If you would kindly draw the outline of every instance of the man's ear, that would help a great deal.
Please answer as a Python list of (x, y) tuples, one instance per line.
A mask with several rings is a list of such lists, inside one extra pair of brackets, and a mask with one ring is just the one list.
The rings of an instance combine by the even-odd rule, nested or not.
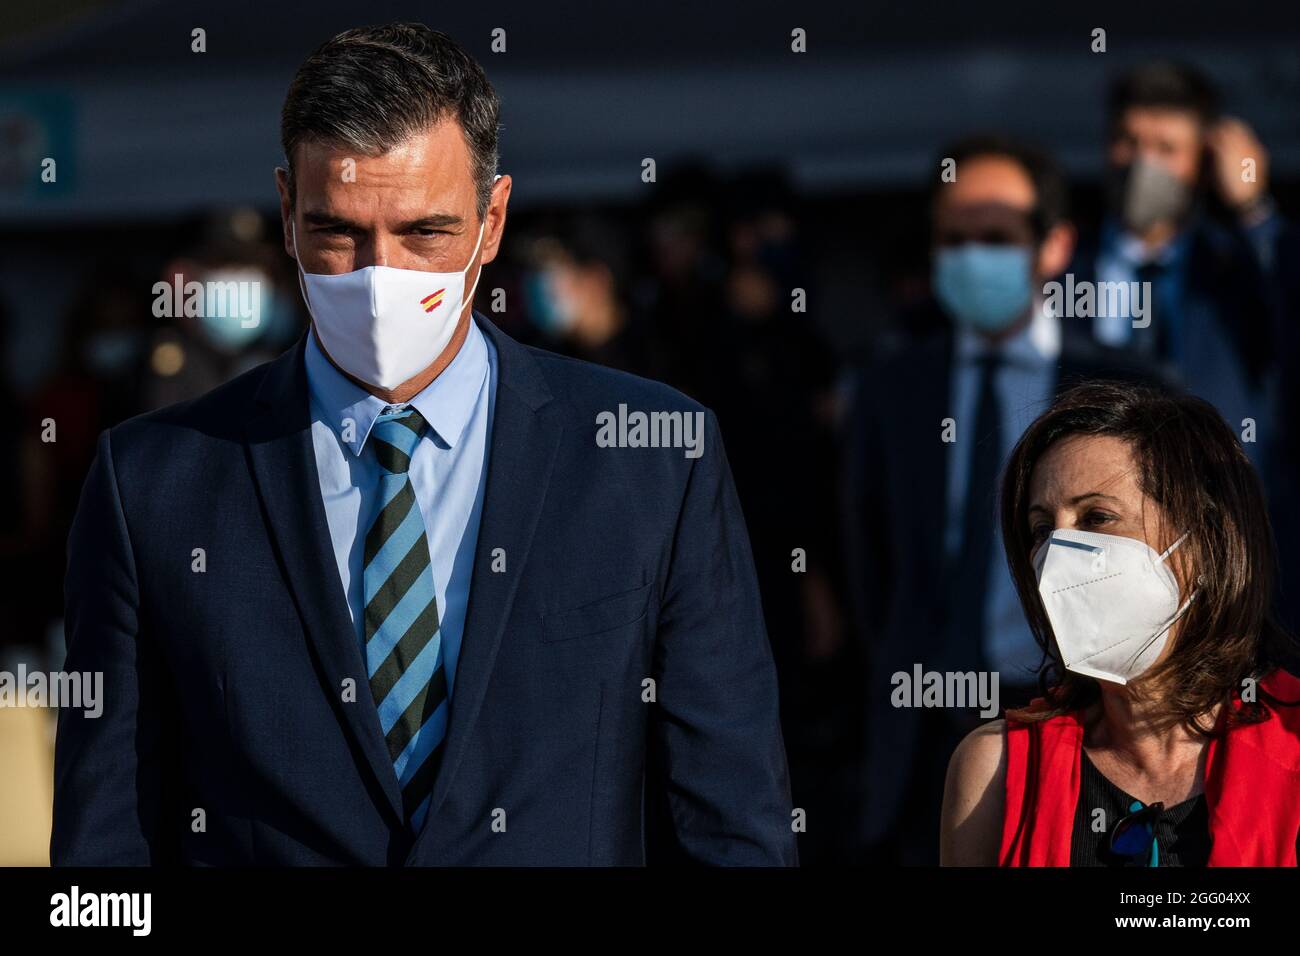
[(1060, 222), (1051, 228), (1040, 245), (1038, 250), (1037, 273), (1046, 281), (1060, 275), (1068, 267), (1074, 253), (1076, 242), (1076, 231), (1073, 225), (1067, 222)]
[(499, 250), (505, 227), (507, 207), (512, 187), (512, 179), (509, 175), (499, 174), (495, 178), (488, 208), (485, 215), (486, 221), (482, 252), (480, 258), (481, 264), (487, 264), (495, 259)]
[(291, 227), (292, 223), (293, 209), (289, 184), (289, 171), (283, 167), (276, 167), (275, 174), (277, 191), (279, 195), (282, 224), (282, 240), (285, 251), (292, 258), (296, 258)]

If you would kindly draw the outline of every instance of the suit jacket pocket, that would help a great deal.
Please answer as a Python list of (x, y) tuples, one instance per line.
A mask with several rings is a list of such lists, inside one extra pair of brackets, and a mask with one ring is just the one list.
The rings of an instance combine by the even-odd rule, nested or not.
[(575, 638), (603, 633), (641, 620), (647, 612), (649, 598), (653, 582), (648, 582), (634, 589), (590, 602), (576, 608), (547, 613), (543, 616), (541, 641), (548, 643), (570, 640)]

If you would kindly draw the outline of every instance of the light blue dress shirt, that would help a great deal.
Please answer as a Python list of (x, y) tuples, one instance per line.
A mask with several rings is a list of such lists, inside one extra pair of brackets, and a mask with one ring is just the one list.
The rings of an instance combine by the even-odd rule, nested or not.
[(321, 492), (342, 588), (365, 661), (362, 565), (364, 541), (375, 514), (381, 469), (367, 441), (374, 420), (388, 408), (413, 406), (429, 424), (411, 456), (410, 481), (425, 524), (430, 553), (449, 699), (452, 694), (469, 596), (473, 562), (482, 510), (497, 377), (496, 349), (472, 320), (468, 335), (457, 355), (436, 379), (404, 405), (390, 406), (344, 377), (325, 356), (312, 332), (308, 333), (305, 358), (310, 395), (311, 428)]
[[(1096, 277), (1098, 282), (1120, 283), (1119, 315), (1098, 315), (1093, 318), (1094, 334), (1098, 341), (1117, 348), (1127, 347), (1136, 333), (1155, 336), (1155, 326), (1136, 331), (1132, 325), (1133, 311), (1130, 299), (1131, 283), (1137, 281), (1137, 269), (1148, 260), (1163, 265), (1165, 270), (1160, 280), (1153, 284), (1150, 294), (1160, 305), (1162, 322), (1167, 323), (1172, 352), (1171, 359), (1176, 361), (1180, 353), (1183, 312), (1181, 304), (1186, 281), (1186, 263), (1190, 234), (1182, 232), (1156, 250), (1148, 250), (1140, 239), (1122, 230), (1113, 223), (1107, 223), (1102, 230), (1097, 258)], [(1147, 298), (1146, 304), (1149, 310), (1152, 302)]]
[[(960, 424), (974, 421), (979, 375), (977, 359), (995, 348), (1002, 354), (994, 382), (1002, 415), (1000, 459), (1004, 467), (1015, 444), (1033, 419), (1047, 408), (1053, 396), (1061, 347), (1060, 320), (1039, 304), (1030, 323), (1016, 335), (994, 346), (980, 334), (964, 328), (958, 329), (951, 375), (952, 417)], [(985, 661), (1008, 684), (1032, 683), (1041, 654), (1026, 621), (1005, 560), (1000, 526), (996, 523), (988, 562), (988, 597), (985, 604)], [(974, 442), (959, 440), (951, 445), (947, 481), (947, 515), (945, 547), (952, 558), (959, 552)]]

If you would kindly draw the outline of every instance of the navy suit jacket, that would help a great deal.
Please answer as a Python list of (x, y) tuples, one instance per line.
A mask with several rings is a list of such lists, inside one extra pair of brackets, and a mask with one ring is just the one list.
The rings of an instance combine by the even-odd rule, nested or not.
[[(441, 764), (426, 825), (413, 838), (401, 823), (402, 804), (329, 542), (310, 433), (303, 344), (200, 398), (129, 420), (102, 434), (69, 540), (66, 592), (67, 670), (104, 672), (104, 713), (97, 719), (64, 709), (58, 722), (52, 861), (57, 864), (611, 865), (669, 861), (727, 864), (794, 864), (796, 851), (776, 683), (745, 526), (713, 413), (662, 384), (522, 346), (474, 314), (499, 351), (499, 375), (484, 504), (463, 641)], [(622, 403), (631, 410), (705, 412), (703, 456), (688, 459), (681, 448), (599, 448), (596, 417)]]
[[(1161, 374), (1214, 405), (1239, 435), (1246, 417), (1257, 421), (1257, 439), (1242, 446), (1267, 479), (1276, 447), (1275, 436), (1282, 424), (1275, 420), (1273, 404), (1274, 378), (1283, 326), (1270, 283), (1246, 237), (1203, 216), (1191, 227), (1179, 317), (1183, 354), (1176, 366), (1166, 361)], [(1095, 240), (1080, 248), (1070, 269), (1077, 283), (1096, 281), (1099, 248)], [(1063, 319), (1066, 338), (1094, 339), (1091, 319)], [(1136, 351), (1136, 341), (1124, 347)]]

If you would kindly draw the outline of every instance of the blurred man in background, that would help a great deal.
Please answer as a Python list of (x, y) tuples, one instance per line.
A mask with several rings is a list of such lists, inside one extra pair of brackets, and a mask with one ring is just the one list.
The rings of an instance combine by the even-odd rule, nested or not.
[(1187, 64), (1153, 61), (1122, 74), (1114, 81), (1108, 100), (1108, 209), (1097, 236), (1084, 245), (1071, 269), (1077, 280), (1149, 283), (1148, 316), (1135, 328), (1129, 311), (1067, 324), (1067, 334), (1090, 334), (1097, 340), (1153, 357), (1192, 392), (1212, 402), (1238, 434), (1264, 481), (1280, 549), (1279, 597), (1284, 616), (1294, 625), (1300, 618), (1300, 600), (1292, 583), (1300, 563), (1300, 510), (1292, 500), (1298, 471), (1300, 434), (1290, 421), (1296, 393), (1296, 319), (1300, 314), (1291, 279), (1299, 260), (1293, 226), (1284, 221), (1271, 195), (1269, 152), (1243, 120), (1224, 114), (1219, 92), (1207, 76)]
[(781, 710), (796, 804), (824, 823), (802, 838), (811, 859), (825, 859), (841, 852), (838, 780), (842, 764), (838, 734), (856, 712), (858, 692), (848, 668), (838, 667), (843, 647), (842, 565), (835, 500), (836, 473), (833, 387), (839, 366), (823, 339), (818, 316), (824, 314), (820, 290), (813, 288), (798, 203), (783, 173), (756, 168), (737, 178), (726, 191), (722, 219), (726, 269), (722, 310), (715, 318), (725, 350), (711, 372), (714, 408), (728, 433), (728, 459), (742, 480), (738, 490), (750, 533), (769, 633), (781, 681)]
[(66, 332), (57, 364), (32, 396), (29, 417), (37, 423), (53, 422), (53, 432), (31, 430), (19, 449), (24, 475), (23, 523), (28, 527), (29, 548), (16, 582), (27, 600), (19, 602), (16, 631), (28, 645), (43, 645), (48, 628), (61, 618), (63, 573), (66, 565), (66, 542), (86, 472), (94, 458), (97, 437), (102, 430), (138, 412), (141, 400), (141, 375), (150, 328), (147, 282), (123, 263), (109, 259), (77, 286), (62, 324)]
[(960, 737), (980, 720), (976, 710), (898, 708), (893, 706), (891, 674), (924, 671), (998, 673), (1000, 706), (1015, 707), (1037, 694), (1031, 678), (1042, 656), (1026, 624), (1001, 553), (995, 521), (996, 480), (1022, 430), (1072, 379), (1102, 376), (1149, 377), (1142, 363), (1117, 351), (1063, 339), (1060, 320), (1048, 307), (1042, 287), (1064, 269), (1074, 249), (1074, 228), (1066, 219), (1066, 187), (1051, 158), (1027, 146), (993, 135), (959, 141), (943, 152), (956, 178), (937, 182), (932, 194), (932, 300), (904, 325), (931, 330), (886, 346), (858, 375), (846, 435), (845, 518), (851, 585), (868, 661), (863, 838), (871, 862), (933, 864), (937, 861), (939, 811), (946, 763)]
[[(302, 329), (296, 285), (288, 276), (277, 248), (267, 237), (266, 222), (254, 209), (238, 209), (209, 216), (200, 240), (169, 260), (155, 286), (154, 327), (149, 344), (147, 371), (143, 389), (144, 408), (154, 409), (195, 397), (276, 356), (298, 336)], [(200, 309), (159, 308), (159, 296), (171, 301), (173, 289), (195, 288), (193, 282), (204, 289)], [(248, 290), (244, 300), (223, 290)]]
[(1097, 341), (1152, 357), (1173, 372), (1191, 391), (1212, 402), (1243, 437), (1247, 451), (1267, 475), (1275, 440), (1275, 422), (1271, 407), (1278, 329), (1267, 273), (1274, 265), (1281, 222), (1268, 193), (1268, 155), (1247, 125), (1221, 113), (1219, 95), (1207, 78), (1190, 66), (1154, 61), (1122, 75), (1114, 83), (1108, 100), (1108, 210), (1098, 235), (1084, 246), (1071, 269), (1077, 281), (1142, 283), (1148, 308), (1135, 327), (1138, 309), (1132, 301), (1115, 313), (1066, 323), (1069, 334), (1091, 334)]
[(645, 374), (645, 326), (634, 317), (626, 295), (627, 261), (622, 231), (594, 214), (578, 214), (557, 230), (544, 232), (525, 244), (529, 267), (523, 280), (528, 315), (543, 337), (543, 347), (612, 368)]

